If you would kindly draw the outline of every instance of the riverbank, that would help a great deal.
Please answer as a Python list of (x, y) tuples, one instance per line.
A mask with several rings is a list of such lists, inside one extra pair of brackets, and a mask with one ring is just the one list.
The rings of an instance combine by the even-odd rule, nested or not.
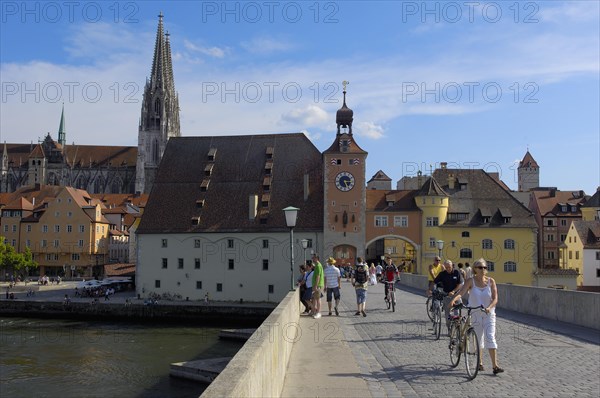
[[(26, 286), (22, 283), (9, 290), (14, 295), (15, 299), (7, 299), (5, 294), (8, 284), (0, 283), (2, 295), (0, 301), (0, 316), (48, 318), (55, 319), (101, 320), (105, 321), (124, 320), (136, 322), (183, 322), (193, 324), (211, 326), (256, 326), (263, 322), (276, 306), (272, 303), (206, 302), (178, 300), (161, 300), (156, 304), (150, 304), (142, 299), (138, 299), (134, 291), (118, 292), (109, 296), (108, 301), (103, 297), (95, 298), (82, 298), (74, 295), (77, 282), (64, 282), (59, 285), (42, 286), (30, 283)], [(33, 295), (28, 294), (29, 289), (35, 290)], [(69, 295), (69, 302), (65, 302), (65, 295)]]

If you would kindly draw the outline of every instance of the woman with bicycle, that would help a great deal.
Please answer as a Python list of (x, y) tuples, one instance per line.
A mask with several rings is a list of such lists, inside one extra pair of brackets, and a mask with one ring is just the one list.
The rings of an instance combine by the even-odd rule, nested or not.
[[(472, 314), (473, 323), (477, 336), (479, 336), (481, 350), (487, 346), (492, 364), (494, 375), (505, 371), (497, 365), (497, 344), (495, 336), (496, 328), (496, 319), (495, 308), (498, 301), (497, 289), (496, 284), (493, 278), (487, 276), (487, 263), (483, 258), (479, 258), (473, 265), (474, 276), (466, 281), (464, 285), (459, 292), (455, 295), (450, 303), (451, 307), (464, 294), (469, 293), (469, 305), (472, 307), (483, 306), (485, 312), (477, 311)], [(480, 371), (484, 370), (482, 362), (479, 366)]]

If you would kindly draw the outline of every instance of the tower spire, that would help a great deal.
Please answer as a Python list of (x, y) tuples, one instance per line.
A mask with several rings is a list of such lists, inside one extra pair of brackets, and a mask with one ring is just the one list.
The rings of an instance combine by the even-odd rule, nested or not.
[(63, 103), (60, 122), (58, 132), (58, 142), (64, 147), (66, 144), (66, 129), (65, 125), (64, 108), (64, 103)]
[(347, 107), (346, 102), (346, 86), (350, 83), (345, 80), (342, 82), (343, 88), (343, 103), (342, 107), (338, 110), (336, 115), (337, 133), (339, 136), (340, 132), (341, 127), (348, 128), (348, 134), (352, 135), (353, 111)]
[(166, 59), (165, 54), (165, 42), (163, 22), (163, 15), (162, 10), (158, 16), (159, 20), (156, 37), (152, 68), (151, 73), (150, 81), (153, 88), (161, 87), (164, 82), (165, 63)]

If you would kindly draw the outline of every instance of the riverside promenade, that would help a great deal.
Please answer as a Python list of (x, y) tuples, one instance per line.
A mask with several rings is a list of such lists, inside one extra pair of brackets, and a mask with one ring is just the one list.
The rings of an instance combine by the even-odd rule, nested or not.
[[(425, 309), (424, 292), (397, 285), (397, 302), (396, 313), (385, 308), (382, 283), (368, 288), (367, 317), (356, 316), (355, 292), (349, 282), (343, 280), (339, 317), (327, 315), (327, 302), (323, 299), (323, 317), (317, 320), (307, 316), (300, 316), (298, 335), (292, 349), (281, 397), (538, 397), (600, 397), (600, 331), (500, 309), (497, 310), (497, 334), (499, 365), (505, 369), (505, 373), (493, 375), (488, 353), (484, 350), (484, 368), (473, 381), (468, 381), (463, 358), (457, 368), (451, 368), (447, 336), (435, 341)], [(589, 311), (600, 311), (597, 307)]]

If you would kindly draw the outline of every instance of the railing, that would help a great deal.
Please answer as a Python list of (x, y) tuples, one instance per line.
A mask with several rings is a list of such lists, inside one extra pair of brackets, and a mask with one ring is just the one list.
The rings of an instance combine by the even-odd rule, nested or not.
[[(499, 300), (497, 307), (513, 311), (577, 325), (600, 330), (600, 294), (588, 292), (518, 285), (497, 284)], [(400, 284), (425, 291), (428, 287), (428, 278), (421, 275), (402, 273)]]

